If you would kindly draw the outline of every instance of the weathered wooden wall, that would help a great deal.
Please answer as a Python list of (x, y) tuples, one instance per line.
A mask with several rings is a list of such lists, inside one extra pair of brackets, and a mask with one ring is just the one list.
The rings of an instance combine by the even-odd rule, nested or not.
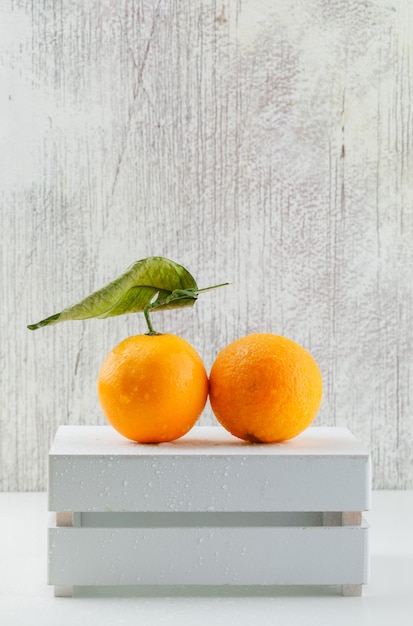
[[(124, 336), (145, 330), (144, 316), (127, 316), (103, 321), (73, 322), (30, 333), (25, 325), (58, 311), (114, 278), (136, 259), (157, 254), (185, 264), (202, 286), (228, 280), (233, 286), (203, 295), (194, 309), (159, 314), (158, 328), (184, 335), (199, 350), (209, 368), (217, 351), (234, 338), (256, 330), (284, 334), (306, 346), (318, 360), (324, 377), (325, 395), (316, 425), (347, 425), (372, 450), (376, 488), (413, 488), (412, 341), (413, 181), (413, 4), (406, 0), (198, 0), (2, 0), (0, 21), (1, 177), (1, 355), (0, 490), (37, 490), (46, 488), (47, 450), (58, 424), (104, 424), (95, 394), (97, 372), (106, 353)], [(206, 409), (201, 423), (214, 423), (210, 409)]]

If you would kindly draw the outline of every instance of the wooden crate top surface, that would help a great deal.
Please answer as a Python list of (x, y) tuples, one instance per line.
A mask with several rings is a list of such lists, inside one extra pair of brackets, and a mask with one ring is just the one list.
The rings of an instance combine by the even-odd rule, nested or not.
[(235, 437), (219, 426), (197, 426), (184, 436), (174, 441), (160, 444), (140, 444), (126, 439), (120, 435), (110, 426), (69, 426), (59, 426), (50, 450), (50, 456), (131, 456), (135, 457), (146, 456), (154, 457), (207, 455), (212, 456), (293, 456), (331, 456), (368, 457), (369, 453), (347, 428), (337, 427), (311, 427), (293, 439), (281, 443), (271, 444), (258, 444), (245, 442)]

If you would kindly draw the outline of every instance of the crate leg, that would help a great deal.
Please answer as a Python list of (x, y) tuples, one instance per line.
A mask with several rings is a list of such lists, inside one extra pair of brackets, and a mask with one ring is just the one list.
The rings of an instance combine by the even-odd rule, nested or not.
[(346, 511), (341, 513), (339, 512), (323, 512), (323, 526), (360, 526), (362, 523), (362, 512), (356, 511)]
[(342, 513), (342, 525), (345, 526), (360, 526), (362, 522), (362, 512), (357, 511), (353, 512), (351, 511), (347, 511)]
[[(63, 527), (71, 527), (76, 525), (75, 520), (75, 513), (71, 512), (65, 512), (57, 511), (56, 514), (56, 526)], [(73, 597), (73, 586), (54, 586), (54, 597)]]
[(82, 517), (82, 512), (71, 512), (65, 511), (63, 512), (56, 512), (56, 526), (63, 527), (79, 527), (83, 524), (81, 523)]
[(73, 587), (71, 586), (55, 586), (54, 589), (54, 596), (57, 597), (72, 597), (73, 595)]
[(69, 512), (65, 511), (63, 512), (60, 511), (56, 512), (56, 526), (65, 527), (70, 527), (74, 525), (73, 520), (73, 512)]
[(342, 596), (346, 596), (350, 597), (361, 596), (362, 594), (362, 589), (363, 585), (361, 584), (345, 584), (341, 586), (342, 592)]
[[(342, 526), (360, 526), (362, 522), (362, 513), (358, 511), (347, 511), (342, 513)], [(361, 596), (363, 584), (346, 584), (342, 586), (342, 595), (352, 597)]]

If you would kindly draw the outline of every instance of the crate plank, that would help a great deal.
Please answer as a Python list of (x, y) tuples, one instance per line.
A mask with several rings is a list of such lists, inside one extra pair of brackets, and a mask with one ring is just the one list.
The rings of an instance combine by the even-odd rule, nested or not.
[(370, 458), (368, 453), (346, 428), (310, 428), (298, 437), (282, 444), (250, 444), (233, 437), (220, 427), (196, 427), (184, 437), (171, 443), (154, 445), (137, 444), (121, 437), (110, 426), (92, 427), (61, 426), (58, 431), (49, 456), (49, 510), (54, 511), (357, 511), (369, 510), (370, 506)]
[(361, 584), (367, 582), (367, 526), (353, 527), (317, 527), (191, 528), (80, 528), (58, 527), (51, 525), (49, 529), (49, 583), (60, 586), (73, 585), (164, 585), (173, 584), (222, 585)]

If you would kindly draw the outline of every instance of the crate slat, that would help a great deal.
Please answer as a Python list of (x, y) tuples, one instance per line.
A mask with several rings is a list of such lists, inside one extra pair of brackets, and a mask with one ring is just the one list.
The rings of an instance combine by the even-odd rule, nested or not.
[(361, 511), (370, 509), (370, 456), (346, 428), (310, 428), (299, 437), (283, 444), (250, 444), (242, 442), (218, 427), (198, 427), (177, 441), (158, 445), (137, 444), (122, 438), (109, 427), (64, 426), (59, 428), (49, 456), (49, 510), (56, 511), (306, 511)]
[(49, 582), (57, 586), (76, 585), (226, 585), (361, 584), (367, 582), (367, 525), (357, 527), (301, 527), (171, 528), (89, 528), (49, 527)]

